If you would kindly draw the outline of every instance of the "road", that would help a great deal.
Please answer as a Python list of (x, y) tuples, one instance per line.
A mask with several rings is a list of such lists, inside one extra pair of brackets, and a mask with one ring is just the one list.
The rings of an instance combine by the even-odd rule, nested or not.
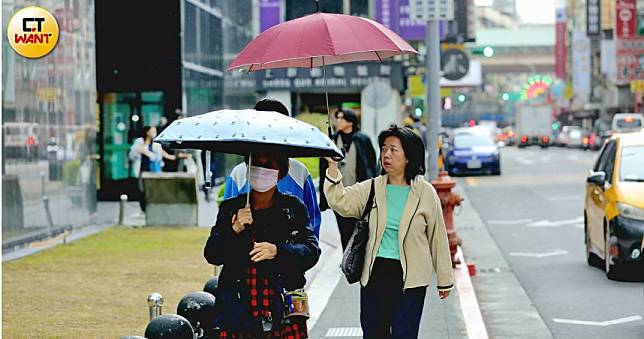
[(602, 270), (587, 265), (584, 252), (583, 216), (583, 200), (586, 174), (593, 164), (598, 152), (555, 148), (548, 149), (505, 147), (502, 151), (502, 175), (459, 178), (459, 184), (463, 184), (470, 203), (482, 219), (499, 248), (553, 336), (559, 338), (644, 338), (644, 283), (620, 282), (608, 280)]

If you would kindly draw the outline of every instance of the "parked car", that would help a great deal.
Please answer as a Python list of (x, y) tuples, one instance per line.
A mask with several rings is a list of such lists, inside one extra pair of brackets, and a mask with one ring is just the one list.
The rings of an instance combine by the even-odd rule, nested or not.
[(579, 148), (583, 148), (583, 129), (578, 126), (563, 126), (561, 131), (555, 141), (556, 146)]
[(611, 128), (614, 133), (624, 133), (637, 132), (641, 131), (644, 124), (644, 115), (637, 113), (619, 113), (614, 115)]
[(604, 145), (594, 166), (587, 178), (586, 193), (584, 207), (584, 218), (586, 253), (588, 264), (602, 267), (609, 279), (616, 279), (625, 276), (633, 276), (644, 281), (644, 277), (636, 274), (644, 275), (644, 262), (641, 248), (644, 235), (644, 165), (644, 133), (616, 134)]
[(488, 174), (501, 175), (500, 156), (500, 152), (498, 146), (493, 138), (488, 131), (474, 127), (455, 129), (449, 143), (447, 155), (447, 169), (450, 175), (479, 174)]

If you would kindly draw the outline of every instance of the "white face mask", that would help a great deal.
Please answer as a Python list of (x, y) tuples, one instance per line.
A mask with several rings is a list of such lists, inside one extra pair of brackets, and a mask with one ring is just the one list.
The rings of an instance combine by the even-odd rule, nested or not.
[(263, 168), (264, 167), (251, 166), (249, 182), (252, 189), (258, 192), (265, 192), (269, 190), (276, 185), (279, 175), (279, 170)]

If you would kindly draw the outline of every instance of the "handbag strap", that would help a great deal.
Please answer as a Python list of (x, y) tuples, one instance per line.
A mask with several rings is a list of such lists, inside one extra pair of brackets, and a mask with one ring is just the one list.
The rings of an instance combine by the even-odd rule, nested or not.
[(363, 221), (370, 212), (372, 208), (374, 196), (375, 195), (374, 184), (374, 179), (371, 179), (371, 186), (369, 195), (368, 200), (362, 215), (361, 218)]

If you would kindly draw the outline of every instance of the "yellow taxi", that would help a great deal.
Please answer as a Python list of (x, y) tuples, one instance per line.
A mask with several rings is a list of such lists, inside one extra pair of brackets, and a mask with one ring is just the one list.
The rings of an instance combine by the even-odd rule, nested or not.
[(639, 133), (617, 134), (606, 141), (593, 168), (587, 177), (584, 216), (586, 253), (588, 264), (603, 267), (609, 279), (616, 279), (624, 276), (636, 276), (639, 280), (644, 273), (644, 256), (642, 252), (642, 242), (644, 238), (644, 132)]

